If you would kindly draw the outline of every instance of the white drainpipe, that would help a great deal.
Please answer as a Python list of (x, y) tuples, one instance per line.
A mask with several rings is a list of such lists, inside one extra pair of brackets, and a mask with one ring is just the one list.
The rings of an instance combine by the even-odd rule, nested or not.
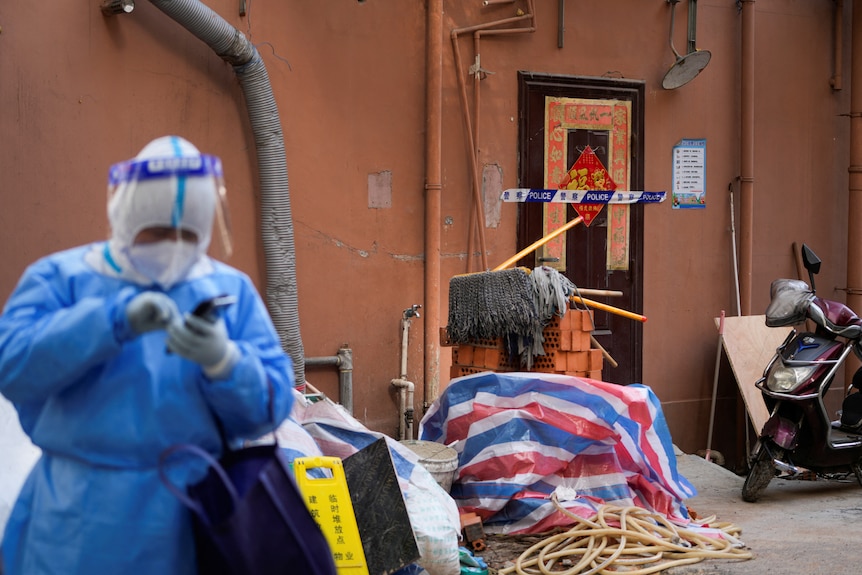
[(414, 401), (415, 384), (407, 379), (407, 364), (409, 333), (409, 326), (413, 317), (420, 317), (418, 310), (422, 305), (415, 304), (410, 308), (403, 311), (401, 322), (402, 339), (401, 346), (401, 362), (400, 377), (391, 380), (391, 384), (399, 389), (399, 427), (398, 440), (413, 439)]

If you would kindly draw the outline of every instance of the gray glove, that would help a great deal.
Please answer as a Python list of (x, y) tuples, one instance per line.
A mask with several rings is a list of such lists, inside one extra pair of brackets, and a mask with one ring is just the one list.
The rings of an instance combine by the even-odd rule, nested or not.
[(190, 314), (186, 314), (184, 321), (175, 321), (170, 324), (167, 329), (168, 336), (167, 345), (168, 350), (202, 366), (207, 376), (214, 379), (227, 377), (239, 359), (239, 351), (237, 345), (229, 339), (224, 320), (220, 318), (213, 322), (201, 317)]
[(174, 301), (164, 293), (147, 291), (137, 295), (130, 300), (126, 307), (125, 313), (131, 330), (136, 334), (141, 334), (147, 332), (166, 328), (175, 318), (179, 317), (179, 311)]

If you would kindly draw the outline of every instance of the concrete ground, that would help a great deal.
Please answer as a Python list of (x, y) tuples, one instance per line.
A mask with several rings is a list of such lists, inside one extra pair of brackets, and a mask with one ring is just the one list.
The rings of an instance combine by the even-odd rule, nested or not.
[(694, 565), (674, 568), (666, 571), (669, 575), (697, 574), (710, 575), (762, 574), (803, 575), (850, 572), (857, 572), (862, 553), (860, 534), (862, 527), (862, 489), (855, 479), (839, 482), (831, 481), (773, 480), (756, 503), (746, 503), (740, 498), (744, 478), (698, 456), (678, 453), (679, 470), (698, 490), (698, 495), (686, 502), (701, 518), (715, 514), (718, 521), (733, 523), (742, 529), (740, 538), (754, 555), (753, 559), (743, 561), (706, 560)]

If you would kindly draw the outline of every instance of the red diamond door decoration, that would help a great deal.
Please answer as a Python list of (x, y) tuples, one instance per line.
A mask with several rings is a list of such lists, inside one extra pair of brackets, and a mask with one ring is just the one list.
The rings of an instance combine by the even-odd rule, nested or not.
[[(616, 185), (597, 155), (592, 151), (591, 147), (587, 146), (561, 181), (558, 189), (575, 190), (616, 190)], [(583, 220), (584, 225), (588, 227), (596, 216), (601, 212), (605, 205), (604, 203), (574, 203), (573, 207)]]

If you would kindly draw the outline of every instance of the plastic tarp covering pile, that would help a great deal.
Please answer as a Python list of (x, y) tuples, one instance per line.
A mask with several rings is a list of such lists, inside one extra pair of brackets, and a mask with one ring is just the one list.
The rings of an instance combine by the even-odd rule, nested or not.
[(459, 462), (451, 493), (462, 512), (475, 512), (482, 518), (486, 531), (507, 534), (545, 532), (557, 526), (569, 526), (573, 521), (558, 509), (549, 497), (556, 491), (558, 500), (570, 513), (591, 518), (602, 503), (641, 507), (661, 514), (672, 520), (686, 523), (690, 520), (683, 500), (696, 494), (695, 488), (678, 473), (671, 437), (658, 400), (650, 388), (639, 384), (624, 386), (562, 375), (538, 373), (500, 373), (486, 372), (453, 380), (420, 422), (420, 439), (447, 444), (458, 452)]

